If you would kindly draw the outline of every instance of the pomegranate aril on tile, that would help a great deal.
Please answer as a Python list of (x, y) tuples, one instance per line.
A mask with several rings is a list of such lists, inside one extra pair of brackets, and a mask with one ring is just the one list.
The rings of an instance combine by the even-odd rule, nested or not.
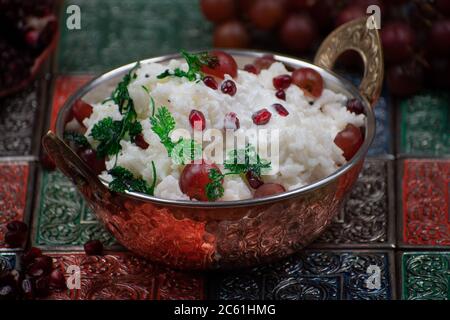
[(202, 112), (197, 110), (191, 110), (190, 114), (189, 115), (189, 121), (192, 128), (196, 130), (200, 130), (203, 131), (206, 127), (206, 121), (204, 116)]
[(268, 123), (271, 117), (271, 113), (265, 108), (263, 108), (252, 115), (252, 119), (255, 125), (264, 125)]
[(203, 79), (203, 83), (210, 88), (214, 90), (217, 90), (218, 88), (218, 84), (215, 79), (211, 76), (205, 76)]
[(236, 113), (232, 112), (230, 112), (225, 115), (224, 124), (224, 129), (236, 130), (240, 128), (240, 123), (239, 118), (238, 118)]
[(289, 113), (288, 111), (283, 105), (276, 103), (277, 104), (273, 104), (272, 106), (277, 112), (280, 116), (287, 117), (285, 116), (289, 115)]
[(97, 240), (90, 240), (84, 244), (84, 250), (87, 256), (88, 255), (102, 255), (103, 253), (103, 244), (101, 241)]
[(247, 181), (251, 188), (256, 189), (257, 189), (262, 185), (264, 184), (260, 177), (259, 177), (252, 171), (248, 171), (245, 175)]
[(229, 94), (227, 95), (233, 96), (236, 94), (237, 90), (236, 84), (232, 81), (231, 80), (227, 80), (223, 82), (221, 86), (221, 91), (225, 94)]
[(275, 95), (278, 99), (282, 100), (286, 100), (286, 94), (284, 90), (282, 89), (280, 89), (276, 91)]
[(139, 134), (135, 136), (135, 138), (134, 143), (139, 147), (142, 149), (146, 150), (149, 146), (149, 144), (145, 141), (144, 136), (143, 134)]
[(292, 81), (292, 77), (289, 75), (280, 75), (274, 78), (273, 79), (273, 86), (278, 90), (282, 89), (286, 89), (291, 85)]

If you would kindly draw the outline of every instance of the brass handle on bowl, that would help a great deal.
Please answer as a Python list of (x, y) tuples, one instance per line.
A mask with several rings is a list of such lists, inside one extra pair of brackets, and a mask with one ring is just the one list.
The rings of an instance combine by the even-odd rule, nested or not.
[(379, 33), (376, 28), (368, 28), (368, 24), (375, 25), (374, 16), (357, 19), (349, 22), (341, 26), (332, 32), (322, 43), (316, 54), (314, 61), (316, 65), (326, 69), (331, 70), (339, 56), (346, 51), (353, 50), (359, 53), (362, 58), (364, 65), (364, 75), (361, 83), (359, 87), (360, 92), (373, 106), (380, 95), (382, 88), (384, 69), (383, 56)]
[(110, 198), (111, 194), (109, 190), (92, 171), (66, 143), (56, 136), (53, 132), (49, 131), (42, 139), (42, 143), (45, 149), (55, 162), (58, 169), (62, 171), (63, 174), (70, 178), (78, 188), (86, 197), (90, 198), (94, 197), (96, 200), (103, 201)]

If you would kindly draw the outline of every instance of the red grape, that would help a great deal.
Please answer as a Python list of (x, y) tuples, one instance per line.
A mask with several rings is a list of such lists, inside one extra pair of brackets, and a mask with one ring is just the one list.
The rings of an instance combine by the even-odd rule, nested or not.
[(213, 56), (218, 58), (218, 65), (213, 68), (206, 66), (202, 66), (201, 71), (207, 74), (223, 79), (225, 74), (227, 74), (234, 78), (237, 77), (237, 73), (238, 67), (236, 62), (232, 56), (225, 52), (216, 50), (209, 53)]
[(217, 23), (223, 22), (234, 18), (236, 9), (234, 0), (201, 0), (200, 4), (202, 12), (206, 18), (212, 22)]
[(251, 6), (249, 16), (250, 14), (250, 19), (253, 25), (258, 28), (264, 30), (269, 30), (275, 27), (282, 20), (284, 16), (284, 12), (283, 3), (277, 0), (259, 0)]
[(359, 128), (351, 124), (347, 124), (344, 130), (340, 131), (335, 137), (334, 142), (343, 152), (343, 156), (347, 161), (351, 159), (357, 152), (361, 146), (363, 142), (363, 137)]
[(210, 170), (214, 169), (220, 172), (220, 169), (214, 164), (200, 163), (202, 164), (190, 164), (186, 165), (181, 174), (179, 182), (180, 188), (183, 193), (187, 195), (192, 199), (196, 199), (200, 201), (207, 201), (209, 200), (206, 193), (206, 186), (212, 181), (209, 177)]
[(363, 6), (357, 5), (351, 5), (339, 12), (339, 13), (337, 17), (336, 16), (336, 21), (335, 26), (339, 26), (352, 20), (362, 17), (366, 15), (365, 9)]
[(275, 183), (265, 183), (256, 189), (256, 190), (254, 194), (254, 198), (261, 198), (280, 193), (287, 191), (286, 190), (282, 185)]
[(431, 44), (432, 44), (434, 51), (440, 54), (448, 56), (450, 53), (450, 18), (445, 20), (438, 21), (433, 24), (430, 35)]
[(248, 32), (242, 23), (238, 21), (230, 21), (216, 27), (214, 34), (214, 47), (231, 48), (245, 48), (249, 46), (250, 38)]
[(317, 30), (316, 26), (314, 22), (308, 15), (304, 14), (293, 14), (286, 19), (282, 26), (280, 30), (280, 37), (281, 41), (288, 49), (300, 52), (310, 49), (317, 37)]
[(416, 63), (410, 62), (401, 65), (397, 65), (390, 67), (387, 71), (387, 83), (391, 93), (398, 96), (408, 96), (413, 94), (417, 92), (422, 88), (423, 82), (424, 77), (422, 68)]
[(322, 93), (324, 85), (322, 76), (318, 72), (313, 69), (309, 68), (301, 68), (294, 71), (292, 75), (292, 82), (302, 89), (304, 91), (305, 95), (310, 96), (316, 98), (320, 97)]
[(416, 40), (415, 34), (413, 29), (407, 24), (403, 22), (391, 22), (385, 24), (381, 30), (381, 38), (386, 59), (391, 62), (399, 62), (403, 61), (411, 56)]
[(78, 121), (81, 125), (85, 118), (89, 118), (93, 111), (93, 109), (91, 105), (87, 103), (80, 99), (78, 99), (74, 104), (72, 108), (72, 112), (74, 116)]

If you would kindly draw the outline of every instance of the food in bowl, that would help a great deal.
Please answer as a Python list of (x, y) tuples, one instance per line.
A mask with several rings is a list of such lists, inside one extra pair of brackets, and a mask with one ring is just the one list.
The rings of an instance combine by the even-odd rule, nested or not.
[[(320, 73), (310, 68), (290, 70), (270, 56), (264, 56), (240, 70), (231, 55), (221, 51), (195, 54), (182, 52), (185, 61), (172, 60), (167, 64), (153, 63), (137, 64), (120, 82), (109, 97), (92, 104), (79, 100), (75, 103), (65, 128), (65, 138), (77, 151), (79, 155), (109, 186), (111, 190), (121, 192), (139, 192), (167, 199), (205, 201), (227, 201), (264, 197), (301, 187), (328, 176), (353, 157), (363, 143), (363, 129), (365, 118), (362, 102), (326, 88)], [(245, 140), (239, 147), (221, 139), (211, 139), (213, 129), (217, 133), (233, 133), (233, 137), (252, 131), (254, 137), (266, 137), (268, 133), (276, 133), (277, 140), (258, 144)], [(261, 146), (271, 149), (275, 144), (279, 147), (269, 156), (261, 151)], [(223, 150), (223, 162), (217, 161), (217, 153), (212, 151)], [(181, 129), (185, 134), (178, 137), (172, 134)]]

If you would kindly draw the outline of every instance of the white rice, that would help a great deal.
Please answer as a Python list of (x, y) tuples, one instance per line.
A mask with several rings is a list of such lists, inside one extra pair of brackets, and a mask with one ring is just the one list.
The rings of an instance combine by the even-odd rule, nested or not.
[[(236, 79), (237, 93), (232, 97), (219, 91), (211, 89), (202, 83), (190, 82), (185, 78), (169, 77), (159, 81), (156, 76), (168, 68), (172, 70), (177, 67), (187, 70), (187, 64), (172, 60), (168, 66), (154, 63), (142, 65), (137, 71), (137, 78), (129, 85), (128, 89), (143, 128), (144, 137), (151, 147), (145, 150), (128, 141), (121, 141), (122, 149), (117, 158), (117, 164), (128, 169), (136, 176), (152, 182), (152, 159), (156, 166), (158, 180), (154, 196), (170, 199), (189, 199), (179, 188), (178, 180), (183, 166), (173, 164), (159, 138), (151, 129), (149, 118), (151, 114), (149, 95), (141, 88), (144, 84), (149, 90), (157, 106), (166, 106), (175, 118), (177, 127), (192, 131), (188, 118), (192, 108), (201, 111), (206, 119), (206, 128), (222, 129), (225, 114), (235, 111), (240, 121), (240, 130), (255, 129), (279, 129), (279, 174), (262, 177), (267, 182), (277, 182), (289, 190), (297, 188), (330, 175), (345, 162), (342, 150), (335, 145), (333, 141), (337, 133), (349, 123), (359, 127), (364, 124), (364, 115), (356, 115), (347, 111), (345, 105), (347, 99), (344, 95), (325, 89), (320, 97), (311, 105), (299, 87), (292, 85), (286, 90), (286, 102), (276, 98), (272, 80), (276, 76), (289, 73), (282, 63), (275, 63), (268, 69), (257, 75), (240, 70)], [(111, 102), (93, 104), (93, 114), (82, 123), (88, 128), (85, 135), (94, 148), (99, 144), (90, 135), (93, 126), (103, 118), (108, 117), (118, 120), (122, 117), (118, 110), (118, 106)], [(238, 200), (252, 197), (252, 192), (240, 176), (226, 176), (224, 183), (225, 192), (221, 200)], [(272, 114), (272, 118), (266, 125), (256, 126), (252, 120), (252, 113), (266, 107)], [(270, 107), (274, 103), (281, 103), (289, 112), (288, 117), (283, 117)], [(107, 169), (111, 169), (116, 161), (114, 156), (106, 164)], [(105, 171), (101, 176), (109, 178)]]

